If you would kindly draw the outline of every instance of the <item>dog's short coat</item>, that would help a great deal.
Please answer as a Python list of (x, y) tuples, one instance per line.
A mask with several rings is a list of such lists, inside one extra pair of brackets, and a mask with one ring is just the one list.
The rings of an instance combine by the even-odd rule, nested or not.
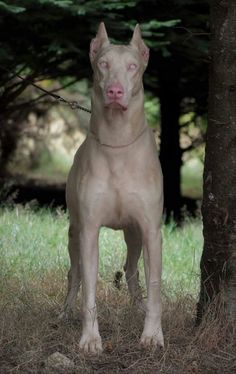
[(67, 315), (75, 310), (77, 292), (82, 282), (82, 312), (83, 316), (82, 333), (79, 346), (86, 353), (98, 353), (103, 349), (98, 327), (96, 303), (95, 299), (98, 268), (98, 238), (100, 226), (105, 226), (115, 229), (123, 229), (127, 248), (127, 259), (124, 267), (129, 291), (134, 300), (140, 299), (137, 264), (143, 247), (147, 293), (146, 313), (143, 333), (141, 337), (141, 346), (163, 346), (163, 336), (161, 324), (161, 300), (160, 296), (161, 280), (161, 223), (163, 203), (162, 175), (153, 134), (147, 125), (144, 113), (144, 97), (142, 76), (149, 60), (149, 50), (142, 40), (139, 25), (136, 25), (131, 42), (127, 45), (114, 45), (109, 42), (105, 26), (101, 22), (97, 35), (90, 44), (90, 59), (94, 74), (94, 81), (92, 93), (92, 111), (88, 136), (77, 152), (67, 182), (66, 196), (70, 219), (69, 236), (69, 251), (71, 266), (68, 276), (68, 291), (63, 314)]

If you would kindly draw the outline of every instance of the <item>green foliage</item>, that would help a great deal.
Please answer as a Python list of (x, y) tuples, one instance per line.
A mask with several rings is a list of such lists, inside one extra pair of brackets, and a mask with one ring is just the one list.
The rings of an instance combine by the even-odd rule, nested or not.
[(0, 1), (0, 9), (1, 11), (5, 11), (11, 13), (17, 13), (24, 12), (25, 10), (25, 8), (23, 7), (12, 5), (9, 4), (3, 1)]
[(152, 95), (147, 95), (146, 93), (145, 98), (145, 105), (144, 103), (145, 109), (145, 114), (149, 125), (154, 128), (157, 128), (160, 122), (160, 105), (159, 101), (157, 97), (153, 97)]
[(93, 13), (94, 12), (101, 12), (101, 9), (105, 11), (105, 10), (110, 11), (116, 11), (124, 9), (128, 7), (135, 7), (137, 2), (137, 0), (131, 0), (121, 1), (117, 0), (109, 1), (111, 0), (106, 0), (101, 3), (101, 1), (97, 0), (89, 0), (91, 1), (81, 2), (84, 3), (82, 7), (81, 8), (80, 14), (84, 14), (90, 12), (92, 8)]
[(54, 5), (59, 7), (66, 8), (69, 6), (73, 5), (73, 1), (71, 0), (39, 0), (39, 3), (45, 5)]
[[(162, 21), (152, 20), (145, 22), (142, 23), (142, 33), (143, 37), (147, 39), (150, 46), (157, 46), (159, 41), (157, 39), (164, 36), (164, 29), (167, 28), (172, 28), (181, 22), (182, 21), (178, 19), (176, 20)], [(163, 32), (160, 32), (160, 29), (163, 29)], [(168, 43), (168, 41), (165, 42)]]

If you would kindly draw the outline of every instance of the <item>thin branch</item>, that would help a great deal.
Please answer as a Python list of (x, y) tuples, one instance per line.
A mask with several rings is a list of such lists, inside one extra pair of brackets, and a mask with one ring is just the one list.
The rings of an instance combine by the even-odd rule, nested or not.
[[(27, 66), (27, 64), (24, 64), (23, 67), (22, 67), (16, 72), (11, 74), (13, 74), (13, 75), (4, 80), (2, 80), (1, 84), (3, 85), (9, 81), (15, 78), (17, 75), (21, 74), (21, 73)], [(5, 70), (4, 68), (0, 66), (0, 70)], [(14, 69), (9, 69), (12, 70)]]
[(178, 29), (182, 29), (186, 31), (186, 32), (192, 36), (203, 36), (201, 35), (207, 36), (205, 35), (210, 36), (211, 34), (210, 32), (206, 33), (208, 32), (194, 32), (191, 30), (183, 26), (177, 26), (172, 28)]

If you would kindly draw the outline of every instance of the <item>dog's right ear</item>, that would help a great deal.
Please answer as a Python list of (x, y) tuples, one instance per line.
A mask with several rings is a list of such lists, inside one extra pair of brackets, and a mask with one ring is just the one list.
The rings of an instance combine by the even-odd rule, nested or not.
[(90, 61), (93, 62), (100, 48), (105, 45), (109, 45), (110, 42), (109, 41), (105, 26), (105, 25), (102, 21), (99, 26), (97, 34), (95, 38), (93, 39), (92, 40), (90, 44), (90, 54), (89, 52), (90, 57)]

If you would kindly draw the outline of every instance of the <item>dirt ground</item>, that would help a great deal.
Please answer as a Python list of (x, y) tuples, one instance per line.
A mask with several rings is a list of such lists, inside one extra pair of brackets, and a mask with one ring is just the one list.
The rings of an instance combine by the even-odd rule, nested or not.
[[(113, 286), (100, 281), (98, 287), (98, 310), (100, 330), (103, 341), (104, 352), (98, 357), (85, 357), (79, 350), (78, 346), (81, 330), (81, 318), (78, 310), (78, 319), (70, 322), (59, 321), (58, 316), (62, 306), (66, 287), (66, 280), (62, 281), (62, 276), (50, 275), (46, 282), (27, 282), (24, 286), (12, 278), (1, 286), (0, 317), (0, 374), (17, 373), (120, 373), (135, 373), (201, 374), (231, 374), (236, 372), (236, 352), (232, 326), (221, 319), (220, 314), (217, 319), (213, 320), (210, 312), (206, 321), (198, 328), (194, 327), (195, 305), (195, 300), (188, 296), (180, 297), (176, 300), (170, 300), (164, 293), (163, 298), (163, 327), (165, 339), (165, 348), (152, 351), (143, 351), (138, 345), (143, 325), (143, 315), (131, 305), (125, 289), (121, 290), (114, 289)], [(63, 368), (48, 369), (47, 364), (48, 357), (55, 352), (59, 352), (67, 357), (73, 364), (73, 369)]]

